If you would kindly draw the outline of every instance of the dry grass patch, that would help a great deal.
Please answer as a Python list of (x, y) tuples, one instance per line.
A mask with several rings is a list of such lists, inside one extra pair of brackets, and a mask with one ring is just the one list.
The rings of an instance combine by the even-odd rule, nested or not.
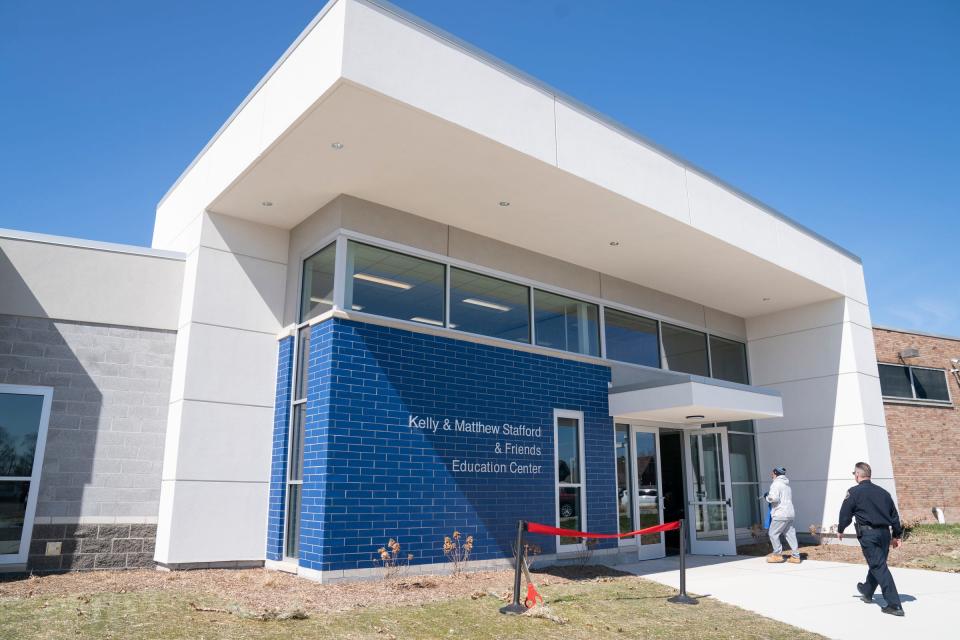
[[(676, 591), (638, 577), (600, 568), (585, 567), (535, 575), (548, 606), (530, 615), (506, 616), (497, 613), (513, 579), (509, 571), (401, 580), (391, 584), (320, 585), (288, 575), (257, 570), (235, 571), (197, 571), (168, 574), (157, 572), (107, 572), (71, 574), (0, 583), (0, 639), (51, 640), (62, 638), (96, 638), (100, 640), (166, 640), (228, 638), (239, 640), (306, 639), (384, 640), (427, 639), (486, 640), (524, 638), (543, 640), (591, 640), (596, 638), (759, 639), (811, 640), (820, 637), (707, 598), (695, 606), (670, 605), (665, 600)], [(280, 613), (301, 606), (307, 619), (284, 619)]]

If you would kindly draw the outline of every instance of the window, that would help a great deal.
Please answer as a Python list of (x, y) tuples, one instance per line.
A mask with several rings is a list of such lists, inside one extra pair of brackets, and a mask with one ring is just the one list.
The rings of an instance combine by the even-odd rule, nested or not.
[[(633, 492), (631, 487), (633, 474), (630, 450), (630, 429), (628, 424), (616, 424), (615, 429), (615, 445), (616, 467), (619, 532), (624, 533), (635, 530), (640, 527), (634, 527), (632, 501)], [(635, 538), (620, 538), (620, 544), (635, 544)]]
[(347, 256), (347, 275), (345, 290), (345, 308), (358, 311), (437, 326), (444, 326), (445, 292), (445, 268), (442, 264), (355, 242), (349, 241)]
[(886, 398), (925, 401), (933, 403), (949, 403), (950, 399), (945, 370), (939, 369), (888, 364), (878, 364), (882, 396)]
[(450, 328), (503, 339), (530, 343), (529, 288), (499, 279), (454, 267), (451, 271), (450, 298)]
[(730, 465), (735, 527), (742, 529), (749, 529), (753, 524), (761, 522), (759, 497), (761, 493), (757, 475), (755, 445), (755, 436), (748, 434), (728, 433)]
[(567, 297), (535, 289), (534, 301), (536, 345), (599, 357), (599, 339), (598, 306)]
[(710, 359), (713, 378), (744, 384), (748, 384), (746, 346), (742, 343), (710, 335)]
[(669, 370), (704, 376), (709, 376), (707, 349), (707, 338), (705, 333), (665, 323), (661, 326), (664, 356), (665, 360), (664, 364)]
[(52, 389), (41, 387), (29, 387), (0, 384), (0, 563), (26, 563), (32, 530), (52, 396)]
[(305, 260), (303, 266), (300, 317), (300, 322), (304, 322), (333, 308), (334, 275), (335, 265), (335, 243), (332, 243)]
[(292, 383), (293, 397), (288, 435), (288, 445), (286, 495), (286, 513), (284, 531), (284, 556), (297, 561), (299, 554), (299, 531), (303, 476), (304, 433), (307, 401), (310, 345), (310, 325), (299, 327), (296, 338), (296, 366), (294, 370), (294, 379)]
[(945, 371), (937, 369), (929, 369), (925, 368), (911, 367), (911, 371), (913, 378), (914, 388), (917, 399), (947, 402), (951, 401), (950, 400)]
[(609, 308), (605, 308), (604, 313), (606, 358), (659, 368), (660, 364), (659, 342), (657, 321)]
[[(585, 524), (583, 505), (582, 458), (583, 454), (581, 436), (582, 415), (578, 413), (556, 411), (555, 416), (555, 434), (557, 463), (558, 503), (557, 507), (558, 527), (583, 531)], [(560, 546), (578, 544), (580, 539), (573, 537), (559, 537)]]

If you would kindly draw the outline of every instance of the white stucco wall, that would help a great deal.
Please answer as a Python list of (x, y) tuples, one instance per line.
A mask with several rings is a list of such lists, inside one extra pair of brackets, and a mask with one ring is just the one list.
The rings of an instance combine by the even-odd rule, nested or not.
[(185, 259), (180, 254), (135, 247), (5, 230), (0, 230), (0, 314), (168, 330), (176, 328)]
[(797, 528), (804, 532), (811, 524), (829, 526), (837, 523), (840, 505), (848, 488), (853, 485), (852, 470), (857, 461), (865, 461), (872, 465), (874, 481), (896, 495), (879, 382), (869, 311), (866, 303), (848, 298), (831, 301), (758, 317), (747, 319), (748, 351), (753, 383), (781, 391), (785, 417), (758, 421), (757, 426), (761, 478), (766, 480), (769, 470), (776, 466), (786, 466), (793, 488), (793, 497), (797, 510)]

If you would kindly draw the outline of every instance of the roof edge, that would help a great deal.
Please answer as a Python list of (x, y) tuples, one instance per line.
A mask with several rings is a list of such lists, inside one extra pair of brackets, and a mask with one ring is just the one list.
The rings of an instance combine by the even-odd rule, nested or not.
[[(549, 95), (578, 112), (624, 135), (638, 143), (668, 158), (679, 165), (750, 203), (811, 238), (833, 249), (848, 258), (862, 265), (862, 259), (857, 255), (771, 206), (679, 155), (664, 148), (633, 129), (596, 110), (577, 99), (561, 91), (489, 53), (385, 0), (353, 0), (401, 20), (432, 38), (443, 41), (482, 62), (528, 85)], [(270, 78), (320, 21), (340, 0), (330, 0), (257, 84), (196, 156), (159, 201), (157, 207), (162, 205), (206, 152)]]
[(960, 336), (953, 336), (905, 329), (886, 326), (873, 325), (873, 329), (899, 333), (910, 335), (914, 335), (939, 339), (943, 339), (960, 342)]
[(186, 254), (178, 252), (109, 242), (81, 239), (70, 237), (53, 235), (0, 228), (0, 239), (9, 239), (21, 241), (107, 252), (178, 261), (185, 261)]

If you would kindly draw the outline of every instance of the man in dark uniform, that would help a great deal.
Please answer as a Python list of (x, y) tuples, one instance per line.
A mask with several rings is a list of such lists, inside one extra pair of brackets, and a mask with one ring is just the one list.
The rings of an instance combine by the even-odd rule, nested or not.
[(871, 469), (868, 463), (860, 462), (855, 465), (854, 474), (857, 484), (848, 491), (841, 508), (838, 527), (838, 538), (842, 540), (843, 533), (855, 516), (857, 536), (869, 568), (866, 581), (856, 585), (863, 601), (870, 603), (877, 586), (881, 588), (886, 604), (882, 609), (883, 613), (899, 616), (904, 615), (899, 595), (887, 564), (887, 559), (891, 542), (895, 549), (901, 546), (902, 527), (894, 501), (887, 491), (871, 482)]

